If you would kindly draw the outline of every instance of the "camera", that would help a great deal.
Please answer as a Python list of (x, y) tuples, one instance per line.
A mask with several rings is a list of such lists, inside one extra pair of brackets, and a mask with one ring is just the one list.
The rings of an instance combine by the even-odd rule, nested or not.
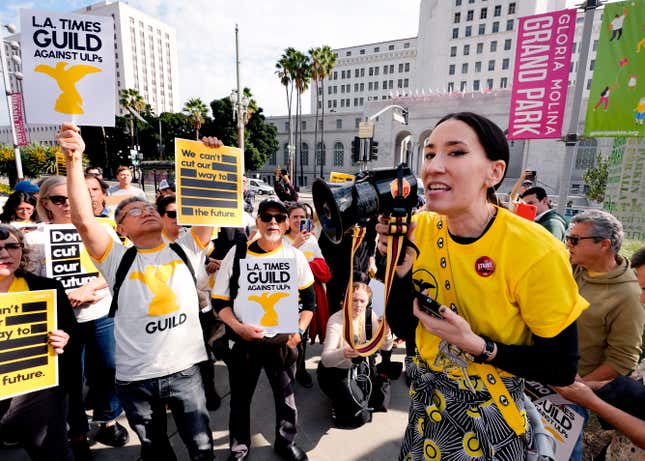
[(353, 184), (341, 185), (332, 189), (323, 179), (317, 179), (312, 186), (312, 194), (314, 205), (322, 226), (323, 231), (331, 242), (338, 244), (342, 241), (343, 234), (355, 224), (364, 224), (372, 217), (382, 214), (398, 216), (409, 216), (418, 203), (417, 194), (417, 181), (407, 165), (402, 164), (394, 169), (375, 169), (357, 173)]

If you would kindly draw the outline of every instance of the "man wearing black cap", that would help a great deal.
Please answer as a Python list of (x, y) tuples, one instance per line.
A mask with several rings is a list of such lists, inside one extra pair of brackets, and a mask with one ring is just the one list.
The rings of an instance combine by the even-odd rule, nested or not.
[[(244, 246), (231, 248), (222, 262), (212, 292), (213, 307), (227, 327), (230, 339), (234, 342), (228, 363), (231, 393), (229, 427), (231, 452), (227, 460), (247, 459), (251, 443), (250, 430), (250, 404), (261, 370), (265, 370), (273, 391), (276, 408), (276, 438), (274, 446), (275, 451), (286, 460), (301, 461), (308, 459), (304, 451), (294, 443), (297, 429), (295, 397), (293, 387), (297, 354), (296, 347), (312, 319), (315, 306), (314, 279), (304, 254), (296, 248), (282, 245), (283, 237), (287, 229), (287, 209), (283, 203), (274, 199), (267, 199), (259, 204), (256, 223), (260, 238)], [(261, 326), (241, 322), (240, 312), (249, 302), (237, 298), (241, 280), (240, 259), (245, 259), (246, 266), (264, 258), (279, 258), (295, 262), (296, 278), (301, 308), (298, 323), (298, 331), (291, 334), (279, 334), (269, 337)], [(293, 301), (293, 309), (298, 310), (298, 300)], [(240, 248), (245, 249), (245, 255), (240, 254)]]

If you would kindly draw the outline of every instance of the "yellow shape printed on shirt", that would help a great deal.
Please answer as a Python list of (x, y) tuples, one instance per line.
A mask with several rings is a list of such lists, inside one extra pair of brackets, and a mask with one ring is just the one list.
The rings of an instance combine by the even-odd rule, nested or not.
[(261, 305), (265, 313), (260, 322), (261, 326), (278, 326), (278, 315), (275, 306), (280, 299), (290, 296), (289, 294), (281, 292), (269, 294), (268, 292), (263, 292), (260, 296), (256, 295), (250, 295), (247, 300), (256, 302)]
[(167, 264), (146, 266), (145, 272), (133, 271), (129, 278), (133, 280), (138, 280), (148, 287), (153, 295), (148, 308), (148, 316), (159, 316), (168, 314), (179, 310), (176, 300), (176, 296), (168, 285), (168, 283), (177, 265), (183, 264), (181, 260), (174, 260)]
[(466, 453), (471, 457), (479, 457), (483, 456), (483, 452), (480, 442), (474, 432), (467, 432), (463, 439), (463, 447)]
[(37, 72), (43, 73), (53, 78), (62, 92), (56, 101), (55, 107), (55, 111), (67, 114), (84, 114), (82, 107), (83, 101), (75, 86), (77, 82), (84, 78), (87, 74), (101, 72), (100, 68), (93, 66), (81, 64), (74, 65), (67, 69), (68, 62), (58, 62), (55, 67), (43, 64), (36, 66), (34, 70)]
[(424, 459), (430, 461), (439, 461), (441, 458), (441, 452), (438, 446), (434, 441), (430, 439), (425, 439), (423, 449), (424, 455)]

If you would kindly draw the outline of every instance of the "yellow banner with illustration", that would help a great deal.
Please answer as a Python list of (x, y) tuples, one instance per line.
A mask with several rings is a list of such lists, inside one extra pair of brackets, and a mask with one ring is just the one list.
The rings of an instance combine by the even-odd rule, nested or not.
[(296, 259), (272, 258), (249, 258), (240, 260), (240, 282), (238, 294), (234, 303), (234, 312), (243, 323), (262, 327), (267, 335), (282, 333), (293, 333), (298, 331), (298, 295), (296, 263)]
[(0, 298), (0, 400), (51, 387), (58, 385), (58, 357), (48, 343), (48, 332), (56, 329), (56, 299), (55, 290), (44, 290), (42, 291), (1, 293)]

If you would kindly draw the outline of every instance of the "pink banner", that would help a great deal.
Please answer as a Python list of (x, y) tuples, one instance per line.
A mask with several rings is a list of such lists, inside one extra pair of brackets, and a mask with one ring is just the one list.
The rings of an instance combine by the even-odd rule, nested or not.
[(570, 9), (520, 18), (517, 38), (508, 133), (508, 139), (534, 139), (561, 138), (562, 124), (564, 117), (576, 17), (576, 9)]
[(11, 93), (11, 108), (13, 123), (16, 135), (16, 144), (19, 146), (24, 146), (28, 144), (27, 136), (25, 128), (23, 115), (22, 104), (22, 98), (21, 93)]

